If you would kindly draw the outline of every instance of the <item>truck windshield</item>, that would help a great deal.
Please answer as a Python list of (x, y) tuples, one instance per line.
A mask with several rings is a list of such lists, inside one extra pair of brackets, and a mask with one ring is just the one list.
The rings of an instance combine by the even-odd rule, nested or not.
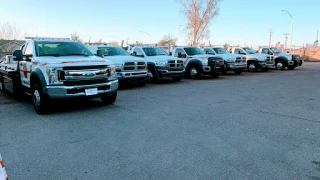
[(282, 53), (282, 51), (280, 49), (276, 48), (270, 48), (272, 52), (273, 51), (275, 53)]
[(36, 43), (35, 41), (36, 51), (38, 56), (93, 56), (93, 55), (89, 49), (86, 46), (79, 42), (75, 41), (37, 41)]
[(217, 54), (229, 54), (231, 53), (226, 50), (227, 49), (221, 48), (213, 48), (213, 49), (216, 53)]
[(167, 54), (163, 49), (159, 48), (155, 48), (151, 47), (153, 48), (142, 48), (146, 55), (149, 56), (156, 56), (163, 55), (167, 55)]
[(242, 49), (247, 52), (249, 54), (255, 54), (256, 52), (257, 51), (251, 48), (246, 47)]
[(201, 55), (205, 54), (201, 49), (197, 48), (190, 47), (188, 48), (184, 48), (184, 50), (185, 50), (187, 54), (192, 56), (193, 55)]
[(119, 47), (99, 47), (98, 49), (103, 51), (105, 56), (130, 56), (129, 53), (126, 52), (123, 48)]

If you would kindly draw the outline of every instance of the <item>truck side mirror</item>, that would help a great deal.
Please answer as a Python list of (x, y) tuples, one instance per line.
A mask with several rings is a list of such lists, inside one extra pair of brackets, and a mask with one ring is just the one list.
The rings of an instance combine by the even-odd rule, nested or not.
[(290, 53), (288, 50), (287, 53)]
[(22, 50), (15, 50), (13, 53), (14, 58), (12, 59), (15, 61), (21, 61), (23, 58)]
[(104, 54), (102, 50), (97, 50), (97, 56), (102, 57), (104, 57)]
[(178, 54), (178, 58), (182, 58), (182, 53), (180, 51)]
[(172, 52), (169, 52), (169, 55), (172, 56)]

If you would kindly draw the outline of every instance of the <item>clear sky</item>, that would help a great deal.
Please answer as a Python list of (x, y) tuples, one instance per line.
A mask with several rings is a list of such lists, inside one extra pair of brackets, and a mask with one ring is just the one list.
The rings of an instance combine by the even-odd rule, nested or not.
[[(87, 42), (91, 36), (91, 42), (101, 39), (106, 42), (114, 40), (119, 41), (122, 39), (126, 40), (130, 43), (137, 41), (147, 43), (155, 43), (166, 33), (178, 38), (178, 43), (182, 45), (185, 44), (186, 36), (183, 25), (187, 22), (180, 11), (181, 7), (175, 0), (65, 0), (0, 0), (0, 23), (11, 22), (15, 24), (20, 28), (26, 30), (30, 36), (39, 35), (37, 36), (64, 37), (70, 37), (70, 33), (76, 33)], [(220, 6), (220, 14), (212, 23), (210, 27), (211, 35), (207, 42), (211, 41), (211, 44), (220, 45), (226, 43), (233, 45), (268, 45), (269, 39), (269, 32), (271, 28), (273, 29), (272, 40), (272, 45), (279, 41), (284, 44), (284, 33), (291, 33), (291, 19), (289, 15), (281, 10), (284, 9), (290, 12), (294, 19), (293, 40), (293, 45), (300, 46), (305, 43), (313, 43), (316, 39), (316, 31), (320, 29), (320, 0), (224, 0)], [(289, 34), (288, 47), (290, 44), (290, 36)], [(150, 36), (145, 33), (139, 31), (147, 32)]]

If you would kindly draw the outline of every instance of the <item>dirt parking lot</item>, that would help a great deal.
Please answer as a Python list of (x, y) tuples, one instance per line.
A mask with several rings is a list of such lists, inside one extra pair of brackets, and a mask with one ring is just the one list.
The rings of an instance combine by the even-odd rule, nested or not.
[(0, 94), (0, 152), (4, 160), (9, 179), (154, 179), (297, 179), (320, 179), (320, 63), (307, 63), (292, 71), (288, 70), (251, 73), (246, 72), (239, 76), (231, 74), (214, 79), (191, 80), (185, 79), (178, 83), (165, 80), (156, 84), (148, 84), (144, 87), (124, 88), (118, 92), (118, 98), (114, 105), (103, 106), (100, 99), (67, 102), (53, 106), (53, 113), (43, 116), (36, 114), (29, 99), (18, 100), (7, 95)]

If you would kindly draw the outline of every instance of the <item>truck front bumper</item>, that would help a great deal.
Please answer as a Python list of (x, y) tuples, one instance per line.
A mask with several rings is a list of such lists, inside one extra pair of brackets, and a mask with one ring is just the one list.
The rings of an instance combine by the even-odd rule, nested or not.
[(209, 74), (216, 73), (221, 74), (226, 68), (226, 66), (224, 65), (213, 65), (211, 66), (205, 65), (202, 67), (203, 73), (204, 74)]
[(245, 70), (247, 68), (247, 64), (245, 63), (226, 63), (226, 66), (227, 70), (234, 70), (232, 71), (237, 70)]
[(146, 71), (135, 71), (133, 72), (117, 72), (118, 78), (119, 81), (123, 81), (128, 80), (134, 81), (147, 80), (148, 78), (148, 72)]
[(183, 75), (185, 71), (184, 69), (180, 68), (173, 68), (161, 67), (157, 67), (157, 70), (160, 77), (164, 77), (165, 76), (169, 77), (176, 76), (183, 76)]
[[(89, 85), (69, 86), (45, 86), (44, 88), (46, 93), (49, 98), (57, 99), (61, 99), (79, 97), (95, 97), (104, 95), (113, 94), (118, 90), (118, 80), (114, 80), (105, 83)], [(95, 89), (96, 87), (96, 93), (89, 95), (86, 94), (86, 89)]]

